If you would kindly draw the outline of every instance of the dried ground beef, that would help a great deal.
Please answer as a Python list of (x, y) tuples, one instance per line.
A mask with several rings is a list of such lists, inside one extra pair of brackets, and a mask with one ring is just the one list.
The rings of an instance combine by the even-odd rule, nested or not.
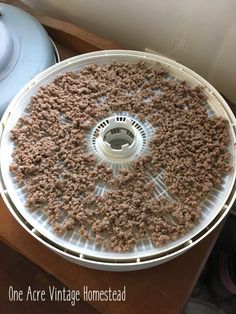
[[(61, 75), (45, 87), (41, 87), (28, 106), (28, 115), (22, 116), (11, 133), (11, 138), (16, 146), (13, 154), (14, 158), (10, 168), (19, 184), (25, 186), (27, 191), (27, 207), (32, 211), (41, 208), (46, 212), (56, 232), (62, 233), (67, 230), (78, 229), (84, 238), (95, 237), (97, 243), (105, 245), (107, 249), (120, 252), (131, 250), (137, 241), (149, 235), (154, 245), (162, 245), (186, 233), (199, 219), (201, 212), (201, 203), (215, 187), (220, 186), (222, 175), (230, 171), (230, 156), (227, 150), (229, 139), (227, 121), (219, 117), (208, 118), (206, 106), (207, 100), (199, 87), (191, 88), (186, 82), (168, 78), (168, 73), (156, 66), (151, 66), (141, 62), (136, 64), (118, 64), (114, 62), (110, 65), (89, 65), (78, 73), (72, 72)], [(155, 129), (155, 133), (149, 141), (150, 154), (131, 162), (129, 169), (123, 169), (115, 178), (106, 163), (98, 162), (92, 151), (88, 151), (86, 134), (102, 119), (123, 110), (143, 121), (148, 121)], [(172, 198), (157, 195), (154, 181), (150, 180), (150, 173), (154, 178), (162, 170), (164, 174), (163, 180)], [(109, 190), (103, 195), (95, 195), (96, 185), (108, 186)]]

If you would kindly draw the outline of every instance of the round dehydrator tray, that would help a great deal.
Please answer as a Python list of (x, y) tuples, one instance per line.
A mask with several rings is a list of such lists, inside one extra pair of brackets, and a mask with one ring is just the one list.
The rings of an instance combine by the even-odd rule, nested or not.
[[(95, 52), (73, 57), (51, 67), (38, 75), (23, 88), (11, 102), (4, 115), (1, 122), (1, 141), (0, 145), (1, 163), (1, 194), (10, 211), (26, 230), (44, 244), (59, 254), (72, 261), (85, 266), (99, 269), (120, 271), (142, 269), (162, 263), (184, 252), (197, 243), (218, 225), (227, 214), (235, 198), (236, 155), (235, 148), (235, 132), (236, 125), (235, 118), (227, 104), (218, 92), (205, 80), (197, 74), (186, 67), (170, 59), (157, 55), (141, 52), (121, 50)], [(36, 94), (39, 88), (54, 80), (58, 75), (72, 71), (79, 71), (85, 66), (91, 64), (109, 64), (114, 61), (124, 63), (136, 63), (141, 60), (151, 65), (163, 68), (173, 77), (180, 80), (184, 80), (192, 87), (201, 85), (203, 92), (207, 97), (207, 108), (209, 116), (220, 116), (228, 120), (229, 124), (228, 130), (230, 141), (228, 148), (231, 156), (232, 171), (223, 177), (220, 188), (214, 190), (202, 204), (200, 221), (182, 237), (163, 246), (159, 247), (154, 246), (149, 238), (138, 241), (134, 248), (130, 251), (121, 253), (106, 250), (103, 246), (96, 245), (94, 239), (84, 240), (77, 231), (67, 231), (62, 235), (58, 235), (54, 232), (46, 214), (41, 209), (31, 212), (25, 206), (26, 197), (24, 188), (18, 186), (13, 175), (9, 172), (9, 167), (12, 162), (12, 154), (14, 145), (10, 138), (10, 132), (14, 127), (20, 117), (24, 114), (32, 96)], [(156, 178), (152, 178), (156, 185), (156, 194), (171, 197), (162, 180), (162, 172)], [(151, 136), (153, 130), (147, 122), (137, 126), (141, 133), (146, 130), (146, 136)], [(119, 113), (122, 117), (126, 115), (128, 119), (132, 120), (128, 113)]]

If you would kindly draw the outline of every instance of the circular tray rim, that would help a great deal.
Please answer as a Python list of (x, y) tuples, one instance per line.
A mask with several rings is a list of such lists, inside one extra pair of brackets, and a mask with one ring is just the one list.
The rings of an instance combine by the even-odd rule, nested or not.
[[(90, 62), (96, 61), (97, 57), (105, 56), (114, 57), (118, 55), (126, 57), (128, 55), (132, 57), (140, 57), (148, 61), (154, 61), (159, 63), (164, 64), (168, 67), (172, 67), (177, 70), (185, 73), (195, 80), (196, 84), (204, 86), (209, 94), (208, 96), (221, 105), (220, 109), (229, 120), (234, 142), (235, 144), (235, 130), (236, 120), (230, 108), (220, 94), (216, 91), (214, 87), (193, 71), (175, 61), (161, 56), (148, 53), (125, 50), (109, 50), (111, 51), (94, 52), (70, 58), (49, 68), (38, 75), (27, 84), (14, 98), (7, 109), (1, 121), (1, 127), (3, 130), (1, 134), (3, 138), (4, 131), (7, 121), (14, 109), (18, 101), (33, 87), (40, 84), (46, 77), (51, 76), (55, 77), (55, 74), (59, 74), (61, 69), (65, 70), (69, 66), (81, 61), (86, 61), (90, 60)], [(168, 254), (168, 251), (172, 251), (180, 247), (189, 245), (191, 241), (191, 236), (188, 240), (183, 242), (168, 249), (163, 249), (161, 253), (155, 252), (148, 254), (141, 252), (136, 252), (136, 255), (132, 255), (132, 257), (127, 256), (126, 253), (118, 254), (112, 252), (112, 256), (104, 257), (99, 257), (99, 255), (95, 252), (94, 256), (85, 252), (85, 255), (96, 259), (101, 258), (101, 260), (129, 260), (135, 258), (150, 258), (158, 254)], [(2, 161), (1, 163), (1, 176), (3, 174), (1, 191), (5, 189), (4, 178), (2, 166)], [(232, 180), (232, 185), (227, 194), (228, 197), (232, 191), (236, 175), (234, 168), (234, 180)], [(35, 228), (39, 233), (46, 237), (51, 241), (54, 241), (46, 234), (37, 228)], [(63, 247), (66, 251), (69, 248)], [(59, 243), (53, 242), (58, 246)], [(79, 252), (75, 250), (77, 255)], [(0, 149), (3, 149), (1, 144)]]

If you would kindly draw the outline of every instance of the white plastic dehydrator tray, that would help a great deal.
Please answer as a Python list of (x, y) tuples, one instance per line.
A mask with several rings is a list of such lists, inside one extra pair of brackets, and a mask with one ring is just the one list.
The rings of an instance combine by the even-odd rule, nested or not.
[[(1, 169), (1, 194), (10, 211), (26, 230), (45, 245), (71, 261), (90, 267), (99, 269), (120, 271), (141, 269), (156, 265), (167, 261), (189, 249), (213, 230), (227, 214), (235, 198), (236, 154), (235, 149), (236, 135), (236, 123), (235, 118), (227, 104), (218, 92), (205, 80), (197, 74), (186, 67), (174, 61), (164, 57), (147, 53), (122, 50), (95, 52), (73, 57), (51, 67), (35, 77), (14, 98), (7, 109), (1, 121), (1, 138), (0, 143)], [(101, 246), (96, 245), (92, 238), (86, 241), (75, 231), (68, 231), (64, 234), (59, 236), (54, 232), (46, 214), (40, 209), (34, 212), (29, 211), (24, 205), (26, 198), (24, 188), (19, 188), (9, 170), (12, 159), (12, 154), (14, 146), (9, 136), (10, 132), (14, 127), (20, 116), (26, 114), (26, 109), (32, 96), (36, 94), (40, 86), (45, 85), (52, 81), (60, 74), (70, 71), (77, 71), (89, 64), (108, 64), (114, 61), (125, 63), (135, 63), (139, 61), (143, 61), (163, 68), (174, 78), (187, 81), (189, 85), (194, 86), (201, 85), (208, 100), (208, 116), (221, 116), (229, 121), (229, 130), (230, 139), (229, 150), (231, 154), (233, 168), (229, 175), (223, 176), (221, 187), (214, 190), (202, 205), (202, 211), (199, 223), (182, 237), (161, 247), (153, 246), (150, 239), (146, 238), (138, 242), (134, 249), (128, 252), (122, 253), (107, 251)], [(162, 180), (163, 171), (154, 179), (156, 186), (156, 195), (171, 197)], [(147, 136), (151, 136), (153, 131), (148, 123), (145, 125), (139, 127), (147, 130)], [(98, 186), (97, 193), (104, 193), (103, 189)], [(127, 113), (127, 119), (131, 118)], [(91, 146), (96, 145), (91, 142)]]

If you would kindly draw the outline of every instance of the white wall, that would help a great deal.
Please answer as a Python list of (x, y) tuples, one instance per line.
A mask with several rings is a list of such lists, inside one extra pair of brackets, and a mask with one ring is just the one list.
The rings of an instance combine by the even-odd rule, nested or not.
[(153, 49), (182, 63), (199, 73), (232, 100), (236, 103), (236, 0), (133, 0), (68, 0), (64, 1), (56, 0), (24, 0), (24, 2), (52, 16), (73, 22), (89, 30), (123, 44), (123, 48), (142, 50), (146, 47)]

